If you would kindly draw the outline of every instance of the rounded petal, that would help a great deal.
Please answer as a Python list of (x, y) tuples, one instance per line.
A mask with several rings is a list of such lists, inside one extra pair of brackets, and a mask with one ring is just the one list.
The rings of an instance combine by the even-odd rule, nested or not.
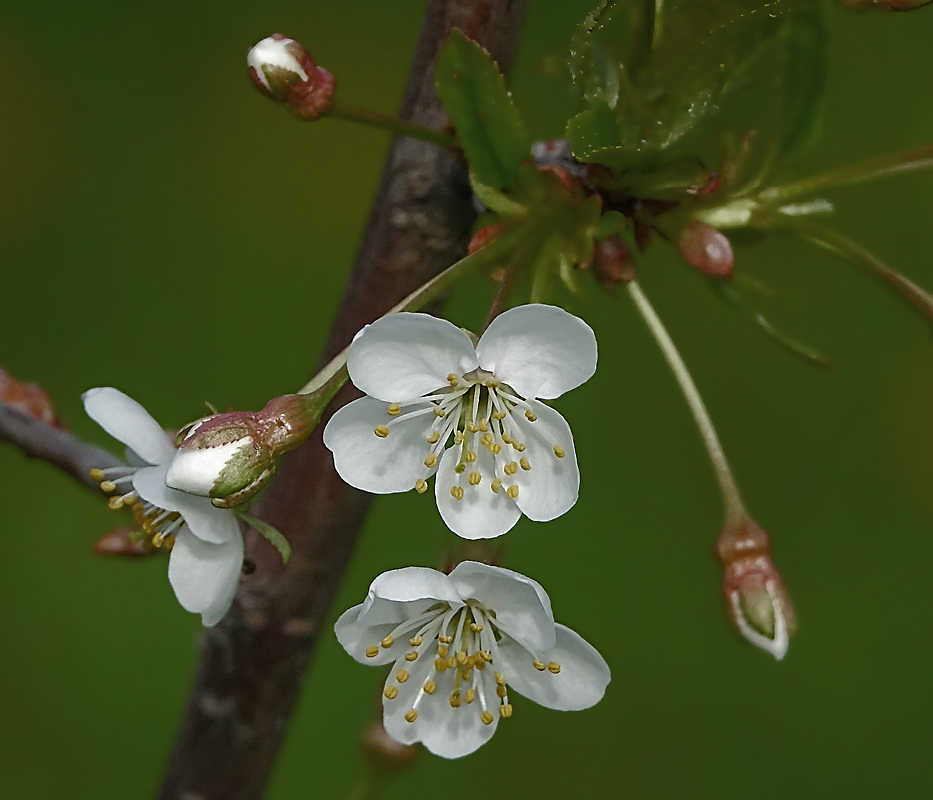
[(548, 595), (539, 583), (516, 572), (503, 568), (472, 561), (459, 563), (449, 576), (463, 600), (476, 599), (486, 607), (496, 612), (495, 623), (507, 631), (509, 636), (536, 651), (548, 650), (555, 645), (555, 625)]
[(440, 602), (453, 607), (463, 606), (463, 602), (454, 585), (447, 576), (436, 570), (420, 567), (409, 567), (385, 572), (376, 578), (371, 585), (366, 599), (361, 606), (358, 622), (370, 626), (391, 623), (395, 624), (422, 615), (432, 606)]
[(548, 669), (538, 671), (532, 663), (534, 656), (517, 642), (503, 639), (499, 644), (499, 655), (502, 662), (502, 671), (511, 687), (521, 694), (548, 708), (568, 711), (588, 708), (601, 700), (611, 677), (609, 667), (596, 649), (576, 633), (563, 625), (556, 624), (556, 645), (552, 650), (536, 653), (544, 663), (555, 662), (560, 665), (560, 673), (554, 674)]
[(82, 395), (86, 413), (110, 435), (129, 447), (149, 464), (159, 464), (169, 460), (173, 457), (175, 450), (172, 442), (164, 431), (140, 404), (115, 388), (108, 387), (90, 389)]
[(407, 418), (403, 415), (431, 404), (419, 404), (403, 406), (387, 437), (381, 438), (374, 433), (376, 426), (394, 420), (387, 412), (387, 403), (366, 396), (350, 403), (338, 410), (326, 425), (323, 436), (324, 444), (333, 452), (335, 467), (342, 479), (352, 486), (371, 493), (382, 494), (413, 490), (417, 479), (429, 477), (437, 469), (425, 467), (424, 461), (430, 449), (427, 439), (433, 422), (436, 418), (433, 413)]
[(510, 309), (494, 319), (478, 342), (476, 353), (481, 367), (495, 374), (496, 378), (512, 387), (523, 397), (553, 399), (585, 382), (595, 373), (597, 359), (597, 346), (594, 332), (584, 321), (555, 306), (540, 304), (529, 304)]
[[(414, 667), (403, 661), (396, 664), (386, 683), (386, 690), (392, 685), (399, 693), (391, 700), (383, 693), (384, 725), (390, 737), (404, 744), (412, 744), (420, 741), (433, 754), (446, 758), (458, 758), (473, 752), (492, 737), (496, 729), (499, 718), (494, 679), (489, 670), (473, 672), (474, 680), (461, 686), (461, 705), (456, 708), (451, 706), (449, 700), (454, 689), (455, 670), (436, 671), (430, 658), (416, 661)], [(470, 704), (463, 698), (469, 686), (477, 686), (477, 696)], [(483, 723), (481, 714), (488, 709), (494, 717), (490, 725)], [(432, 679), (437, 685), (431, 694), (424, 691), (425, 682)], [(403, 669), (410, 674), (405, 682), (398, 682), (398, 669)], [(405, 717), (414, 708), (418, 713), (414, 722), (409, 722)]]
[[(459, 445), (444, 451), (435, 480), (435, 492), (438, 508), (443, 520), (454, 533), (466, 539), (481, 539), (497, 537), (509, 531), (521, 517), (521, 512), (513, 500), (507, 496), (504, 485), (498, 492), (492, 492), (491, 485), (496, 475), (494, 459), (485, 448), (479, 447), (477, 461), (467, 465), (469, 469), (458, 475), (455, 471), (462, 453)], [(474, 470), (481, 474), (481, 483), (476, 486), (470, 486), (467, 475)], [(459, 501), (450, 493), (453, 486), (462, 487), (463, 495)]]
[[(515, 477), (520, 492), (515, 501), (523, 513), (534, 521), (548, 521), (564, 514), (576, 503), (579, 493), (580, 477), (571, 430), (567, 422), (557, 411), (537, 401), (530, 401), (529, 406), (538, 419), (533, 423), (520, 413), (512, 413), (513, 425), (517, 428), (521, 440), (526, 446), (524, 454), (530, 470), (520, 469)], [(558, 458), (554, 446), (560, 447), (563, 456)]]
[(215, 508), (208, 499), (169, 488), (165, 483), (169, 462), (161, 465), (138, 470), (133, 476), (133, 486), (144, 500), (165, 510), (177, 512), (182, 516), (193, 534), (203, 541), (212, 544), (223, 544), (243, 540), (233, 511)]
[(471, 340), (465, 333), (448, 321), (424, 314), (402, 312), (384, 317), (365, 327), (357, 334), (350, 348), (347, 361), (348, 372), (353, 383), (366, 394), (386, 402), (408, 402), (448, 385), (447, 376), (452, 373), (460, 375), (477, 368), (476, 354)]
[[(398, 623), (393, 622), (376, 625), (359, 624), (359, 616), (362, 603), (344, 612), (337, 621), (334, 628), (337, 639), (349, 655), (362, 664), (377, 666), (392, 662), (398, 659), (408, 640), (402, 639), (385, 649), (381, 645), (382, 640), (391, 633)], [(371, 657), (367, 655), (367, 650), (372, 647), (378, 647), (376, 655)]]
[(203, 624), (208, 627), (215, 625), (226, 613), (231, 604), (239, 584), (244, 550), (242, 536), (223, 544), (210, 544), (193, 535), (186, 526), (182, 526), (177, 535), (169, 560), (169, 580), (182, 607), (191, 612), (201, 614)]

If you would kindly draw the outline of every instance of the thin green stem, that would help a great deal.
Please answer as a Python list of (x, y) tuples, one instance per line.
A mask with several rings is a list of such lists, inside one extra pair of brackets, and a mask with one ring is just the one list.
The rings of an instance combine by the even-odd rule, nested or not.
[[(421, 286), (388, 311), (384, 316), (404, 311), (416, 311), (438, 296), (452, 283), (466, 272), (483, 264), (488, 264), (503, 256), (524, 236), (525, 231), (523, 227), (517, 227), (496, 237), (484, 247), (454, 264)], [(325, 389), (333, 391), (328, 400), (338, 391), (347, 380), (346, 365), (349, 346), (336, 356), (313, 378), (297, 393), (302, 394), (311, 394)]]
[(784, 203), (800, 196), (820, 192), (828, 188), (836, 187), (907, 171), (927, 168), (933, 166), (933, 143), (918, 148), (887, 154), (829, 170), (785, 185), (772, 187), (762, 192), (759, 199), (769, 202)]
[(886, 283), (929, 320), (933, 322), (933, 296), (915, 283), (889, 267), (883, 262), (860, 245), (834, 230), (802, 218), (792, 218), (775, 224), (773, 228), (793, 233), (858, 265), (867, 269)]
[(333, 101), (328, 111), (329, 117), (358, 123), (391, 131), (395, 135), (403, 136), (430, 143), (446, 148), (456, 145), (456, 138), (451, 134), (436, 130), (411, 122), (342, 104)]
[(732, 472), (711, 419), (697, 388), (684, 362), (665, 327), (637, 282), (628, 282), (628, 290), (638, 310), (658, 344), (685, 398), (699, 430), (720, 485), (725, 508), (726, 526), (733, 527), (746, 521), (748, 517)]
[(514, 250), (504, 274), (495, 298), (484, 323), (480, 335), (485, 331), (496, 317), (504, 311), (515, 282), (516, 277), (527, 250), (527, 245), (523, 244)]

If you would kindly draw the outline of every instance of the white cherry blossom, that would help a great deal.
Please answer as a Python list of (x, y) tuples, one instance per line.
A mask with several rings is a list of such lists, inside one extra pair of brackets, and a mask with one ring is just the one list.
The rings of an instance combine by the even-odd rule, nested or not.
[(478, 341), (448, 321), (423, 314), (401, 313), (385, 317), (359, 331), (350, 348), (347, 364), (351, 381), (367, 395), (338, 410), (324, 429), (324, 442), (333, 453), (337, 471), (349, 485), (377, 494), (428, 489), (427, 479), (436, 473), (435, 494), (440, 514), (450, 529), (467, 539), (491, 538), (510, 531), (523, 513), (534, 521), (549, 521), (567, 512), (578, 499), (579, 476), (572, 434), (562, 415), (539, 400), (555, 398), (587, 381), (595, 371), (597, 358), (596, 338), (587, 323), (559, 308), (539, 303), (510, 309), (496, 318)]
[(587, 709), (601, 699), (610, 680), (610, 670), (598, 652), (575, 632), (554, 622), (549, 597), (539, 583), (506, 569), (469, 561), (460, 563), (449, 575), (427, 568), (412, 567), (385, 572), (372, 583), (365, 601), (342, 614), (334, 628), (342, 647), (360, 663), (374, 665), (394, 663), (383, 690), (384, 727), (391, 738), (406, 745), (420, 742), (435, 755), (453, 759), (473, 752), (493, 736), (500, 719), (512, 717), (511, 689), (548, 708), (567, 711)]
[(176, 451), (171, 439), (141, 405), (115, 388), (93, 388), (83, 395), (85, 410), (106, 432), (127, 446), (127, 460), (131, 466), (91, 471), (94, 478), (101, 480), (101, 488), (111, 494), (110, 508), (131, 507), (137, 524), (155, 546), (170, 549), (168, 578), (181, 605), (188, 611), (201, 614), (204, 626), (213, 626), (224, 616), (231, 604), (239, 583), (244, 553), (243, 540), (233, 511), (213, 507), (209, 498), (192, 495), (165, 486), (166, 474)]

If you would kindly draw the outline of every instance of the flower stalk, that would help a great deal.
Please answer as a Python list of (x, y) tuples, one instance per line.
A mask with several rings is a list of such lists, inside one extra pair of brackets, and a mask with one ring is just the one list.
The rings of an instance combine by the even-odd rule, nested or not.
[(361, 124), (389, 131), (395, 135), (402, 136), (426, 142), (444, 148), (449, 148), (456, 145), (456, 138), (451, 134), (444, 131), (439, 131), (395, 117), (383, 115), (379, 113), (333, 101), (328, 111), (328, 117)]
[(684, 362), (664, 325), (637, 282), (632, 280), (627, 287), (636, 307), (659, 346), (685, 398), (696, 423), (718, 479), (725, 508), (725, 523), (727, 527), (738, 527), (749, 518), (730, 467), (710, 416), (695, 384)]

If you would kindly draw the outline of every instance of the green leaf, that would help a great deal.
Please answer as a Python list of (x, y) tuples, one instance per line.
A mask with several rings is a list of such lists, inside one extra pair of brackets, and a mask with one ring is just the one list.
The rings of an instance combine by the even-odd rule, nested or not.
[(489, 54), (455, 28), (438, 56), (435, 75), (437, 94), (455, 129), (456, 136), (479, 182), (493, 188), (511, 188), (516, 185), (520, 166), (529, 156), (531, 141), (497, 66)]
[(236, 515), (245, 521), (264, 537), (278, 552), (282, 560), (283, 564), (287, 564), (291, 555), (291, 548), (289, 543), (285, 536), (273, 526), (240, 510), (235, 510)]

